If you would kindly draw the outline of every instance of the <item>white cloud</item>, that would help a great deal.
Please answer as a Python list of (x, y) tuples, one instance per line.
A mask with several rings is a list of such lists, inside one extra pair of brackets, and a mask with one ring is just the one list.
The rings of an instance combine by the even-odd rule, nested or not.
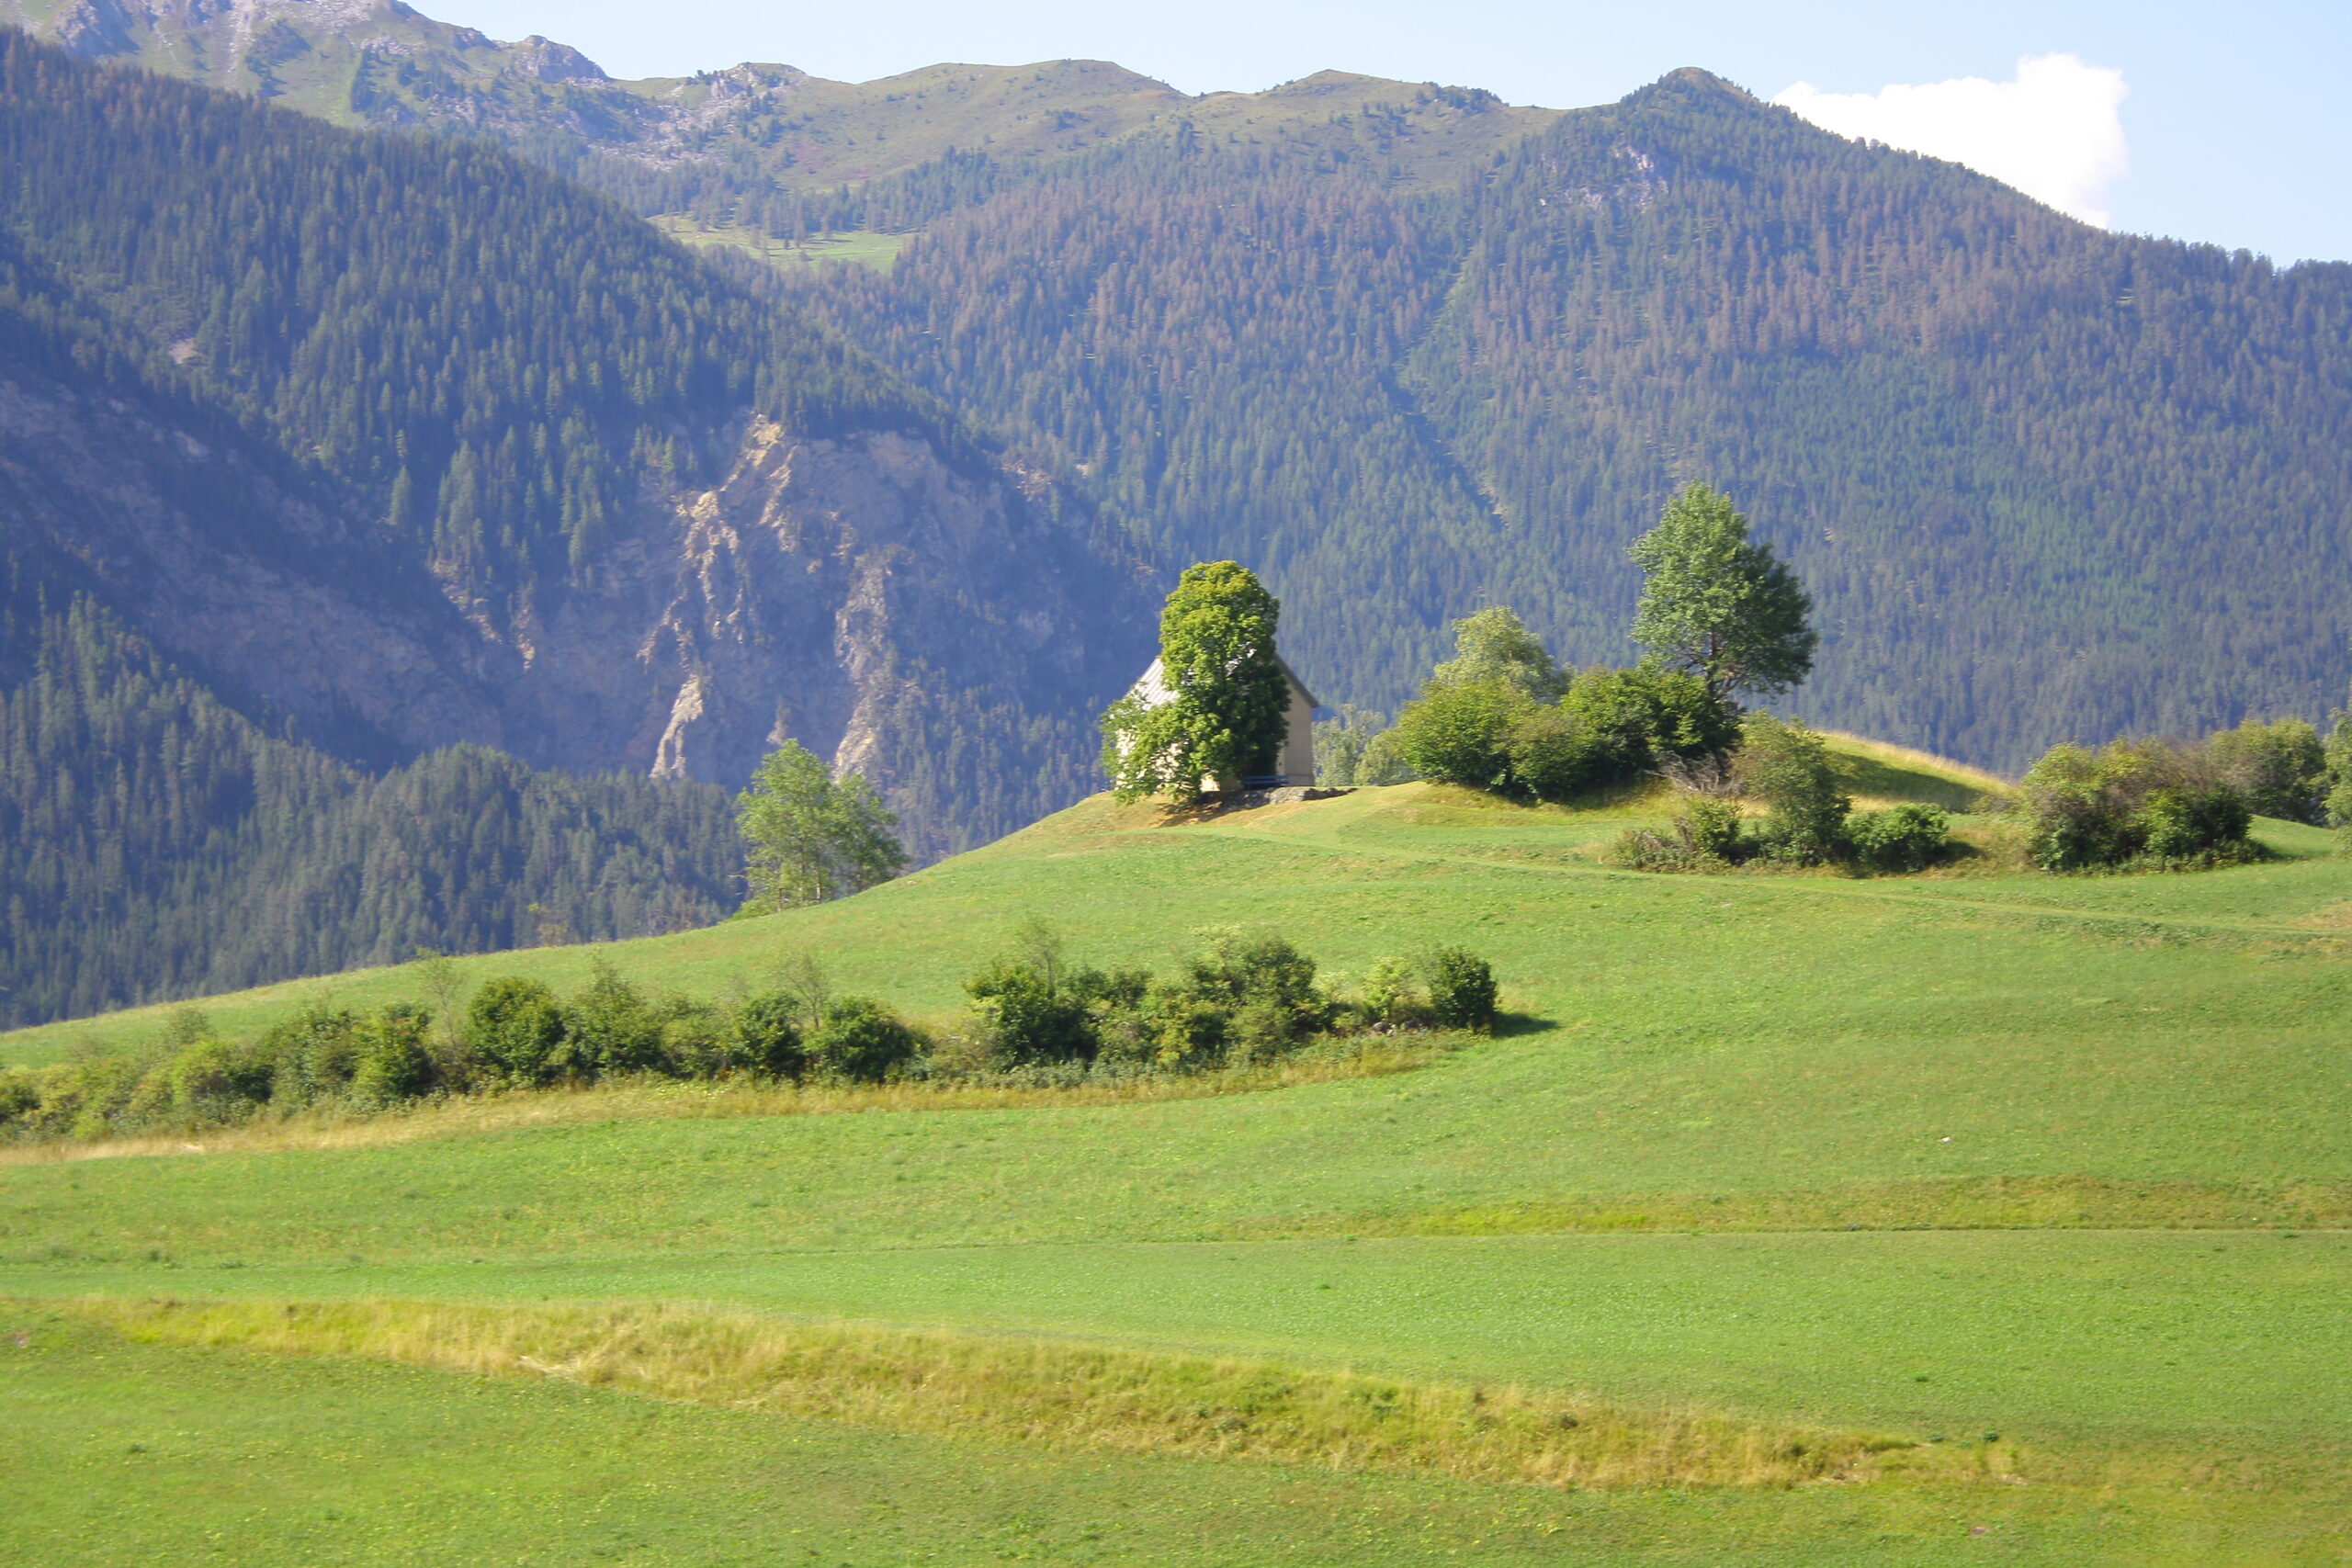
[(2108, 226), (2109, 187), (2128, 172), (2128, 149), (2117, 109), (2129, 91), (2120, 71), (2088, 64), (2071, 53), (2020, 59), (2015, 81), (2001, 84), (1973, 76), (1923, 85), (1890, 85), (1875, 94), (1828, 94), (1801, 81), (1772, 99), (1822, 128), (1853, 138), (1864, 138), (1965, 164), (2086, 222)]

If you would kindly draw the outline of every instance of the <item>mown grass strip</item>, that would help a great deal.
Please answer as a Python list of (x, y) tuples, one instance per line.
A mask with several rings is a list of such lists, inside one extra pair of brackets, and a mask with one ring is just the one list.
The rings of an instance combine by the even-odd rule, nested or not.
[(1950, 1467), (1947, 1456), (1895, 1437), (1767, 1425), (1695, 1410), (1649, 1410), (1511, 1389), (1432, 1384), (1244, 1361), (1065, 1344), (793, 1323), (669, 1305), (504, 1307), (399, 1302), (341, 1303), (87, 1300), (46, 1303), (141, 1342), (384, 1359), (469, 1373), (560, 1378), (617, 1391), (945, 1437), (1030, 1441), (1056, 1448), (1291, 1463), (1572, 1487), (1769, 1487), (1865, 1480), (1896, 1471)]
[(2262, 1184), (2132, 1180), (2086, 1176), (1992, 1176), (1859, 1183), (1825, 1189), (1719, 1193), (1657, 1193), (1579, 1195), (1408, 1212), (1271, 1217), (1235, 1227), (1235, 1238), (1254, 1240), (1353, 1235), (1443, 1236), (1641, 1232), (1749, 1232), (1843, 1230), (2094, 1229), (2260, 1229), (2333, 1230), (2352, 1228), (2352, 1182), (2293, 1181)]
[(881, 1084), (709, 1082), (650, 1079), (440, 1098), (375, 1112), (327, 1107), (230, 1127), (82, 1141), (61, 1139), (0, 1146), (0, 1167), (112, 1158), (369, 1147), (592, 1122), (1098, 1107), (1194, 1100), (1405, 1073), (1428, 1066), (1473, 1037), (1428, 1033), (1358, 1037), (1275, 1061), (1202, 1073), (1144, 1074), (1069, 1084), (913, 1080)]

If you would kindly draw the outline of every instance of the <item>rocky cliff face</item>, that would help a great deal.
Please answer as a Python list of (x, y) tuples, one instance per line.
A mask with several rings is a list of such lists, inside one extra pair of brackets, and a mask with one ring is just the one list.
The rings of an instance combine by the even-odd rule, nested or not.
[(891, 796), (923, 859), (988, 840), (1091, 788), (1092, 716), (1147, 656), (1153, 613), (1137, 567), (1094, 547), (1004, 474), (955, 471), (925, 441), (886, 431), (808, 440), (767, 419), (746, 421), (734, 468), (715, 489), (648, 495), (606, 560), (504, 630), (469, 620), (424, 570), (397, 558), (333, 491), (307, 485), (265, 446), (215, 428), (199, 436), (170, 405), (78, 388), (21, 365), (0, 367), (0, 548), (62, 588), (92, 589), (164, 650), (254, 713), (277, 715), (332, 750), (384, 761), (466, 739), (498, 746), (539, 765), (687, 777), (740, 788), (764, 752), (786, 737), (868, 774)]
[(764, 752), (788, 737), (875, 780), (910, 818), (926, 856), (983, 841), (1090, 788), (1093, 718), (1148, 652), (1155, 617), (1140, 570), (1051, 519), (1048, 495), (1030, 496), (1005, 475), (957, 473), (926, 442), (888, 431), (809, 440), (759, 418), (747, 423), (732, 469), (718, 486), (651, 501), (593, 584), (571, 589), (531, 636), (526, 668), (509, 694), (509, 745), (526, 758), (571, 768), (611, 765), (741, 785)]

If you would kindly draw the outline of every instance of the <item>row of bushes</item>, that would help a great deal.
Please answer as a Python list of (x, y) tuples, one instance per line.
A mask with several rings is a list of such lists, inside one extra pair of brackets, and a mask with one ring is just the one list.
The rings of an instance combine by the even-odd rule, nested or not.
[(1650, 661), (1631, 667), (1563, 671), (1513, 612), (1497, 605), (1456, 623), (1456, 657), (1439, 665), (1391, 729), (1379, 729), (1378, 716), (1351, 709), (1318, 728), (1318, 769), (1325, 782), (1341, 784), (1386, 784), (1415, 777), (1464, 785), (1521, 800), (1555, 802), (1633, 780), (1679, 761), (1719, 755), (1737, 740), (1738, 715), (1698, 676)]
[[(1644, 870), (1709, 870), (1757, 861), (1792, 865), (1838, 864), (1876, 874), (1914, 873), (1936, 864), (1951, 853), (1948, 814), (1937, 807), (1906, 803), (1879, 811), (1855, 813), (1840, 771), (1819, 734), (1768, 715), (1755, 714), (1742, 722), (1739, 745), (1724, 765), (1690, 771), (1680, 808), (1665, 830), (1633, 829), (1621, 838), (1614, 852), (1620, 863)], [(1758, 800), (1767, 809), (1760, 820), (1748, 818), (1741, 799)]]
[[(2070, 745), (2056, 747), (2028, 772), (2019, 788), (2028, 856), (2047, 870), (2064, 871), (2145, 864), (2158, 868), (2227, 863), (2257, 857), (2260, 852), (2247, 837), (2262, 790), (2231, 782), (2229, 765), (2236, 732), (2226, 732), (2201, 744), (2121, 740), (2096, 750)], [(2301, 821), (2315, 814), (2312, 789), (2264, 800), (2277, 816), (2290, 808)]]
[[(2336, 783), (2334, 757), (2307, 722), (2253, 720), (2193, 743), (2126, 739), (2098, 748), (2059, 745), (2029, 770), (2007, 809), (2021, 827), (2025, 854), (2036, 866), (2058, 872), (2123, 867), (2175, 868), (2234, 863), (2261, 855), (2248, 834), (2256, 813), (2305, 822), (2345, 821), (2338, 806), (2352, 809), (2352, 791)], [(1917, 872), (1949, 855), (1949, 818), (1933, 806), (1905, 805), (1877, 812), (1853, 813), (1836, 763), (1818, 736), (1769, 716), (1754, 715), (1743, 722), (1740, 745), (1712, 782), (1701, 776), (1667, 829), (1629, 831), (1617, 846), (1620, 863), (1645, 870), (1706, 869), (1759, 860), (1795, 864), (1836, 863), (1877, 874)], [(1766, 806), (1761, 820), (1747, 818), (1741, 797)]]
[(2175, 869), (2237, 863), (2260, 858), (2264, 852), (2248, 837), (2256, 815), (2312, 825), (2352, 826), (2352, 717), (2337, 714), (2332, 737), (2324, 742), (2313, 725), (2299, 719), (2248, 720), (2193, 742), (2124, 739), (2096, 749), (2065, 743), (2051, 750), (2025, 773), (2012, 807), (2023, 825), (2026, 854), (2035, 864), (2053, 872), (2124, 868)]
[(819, 998), (813, 1014), (806, 992), (776, 988), (716, 1006), (680, 997), (650, 998), (601, 963), (589, 984), (566, 1001), (537, 980), (506, 976), (484, 982), (462, 1013), (397, 1001), (369, 1012), (316, 1004), (246, 1042), (221, 1038), (198, 1009), (178, 1010), (154, 1049), (137, 1055), (101, 1055), (47, 1067), (0, 1072), (0, 1129), (19, 1136), (86, 1138), (161, 1129), (230, 1125), (326, 1103), (367, 1112), (421, 1099), (643, 1075), (701, 1079), (750, 1077), (794, 1080), (813, 1074), (854, 1080), (878, 1080), (916, 1058), (922, 1038), (882, 1005), (865, 998)]
[(1522, 684), (1498, 679), (1435, 679), (1399, 716), (1396, 745), (1407, 761), (1422, 778), (1464, 784), (1518, 799), (1559, 803), (1598, 788), (1634, 781), (1671, 760), (1704, 757), (1724, 750), (1736, 736), (1736, 717), (1695, 677), (1648, 664), (1627, 668), (1587, 670), (1566, 678), (1564, 694), (1550, 703)]
[(1397, 957), (1381, 960), (1358, 987), (1318, 984), (1316, 964), (1280, 935), (1214, 931), (1205, 948), (1166, 979), (1137, 970), (1106, 970), (1068, 964), (1059, 937), (1035, 922), (1023, 931), (1012, 952), (993, 961), (967, 985), (981, 1026), (978, 1040), (990, 1063), (1000, 1066), (1102, 1061), (1177, 1069), (1261, 1061), (1284, 1054), (1313, 1036), (1420, 1026), (1485, 1032), (1496, 1021), (1497, 985), (1487, 963), (1460, 949), (1442, 947), (1417, 964)]
[(526, 976), (490, 978), (459, 1008), (447, 961), (427, 962), (422, 976), (443, 1008), (398, 1001), (368, 1012), (318, 1004), (242, 1043), (220, 1037), (198, 1010), (178, 1010), (152, 1050), (0, 1072), (0, 1134), (20, 1139), (98, 1137), (227, 1126), (323, 1105), (366, 1113), (427, 1098), (630, 1078), (872, 1083), (900, 1077), (971, 1077), (1044, 1066), (1114, 1065), (1122, 1075), (1193, 1072), (1272, 1059), (1319, 1036), (1423, 1026), (1485, 1031), (1495, 1021), (1495, 980), (1483, 959), (1445, 948), (1418, 965), (1385, 959), (1358, 988), (1319, 982), (1315, 963), (1281, 937), (1220, 931), (1171, 978), (1067, 964), (1059, 937), (1035, 922), (967, 985), (976, 1005), (969, 1023), (932, 1036), (870, 998), (832, 995), (820, 965), (799, 960), (782, 984), (718, 1003), (644, 992), (601, 962), (589, 983), (567, 999)]

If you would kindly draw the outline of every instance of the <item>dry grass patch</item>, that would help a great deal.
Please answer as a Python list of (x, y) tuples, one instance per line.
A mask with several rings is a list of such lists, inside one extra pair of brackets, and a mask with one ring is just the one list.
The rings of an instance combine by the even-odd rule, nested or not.
[(1295, 1370), (1264, 1362), (1119, 1350), (1051, 1342), (815, 1325), (664, 1305), (515, 1308), (392, 1302), (341, 1304), (86, 1301), (51, 1304), (141, 1342), (384, 1359), (469, 1373), (560, 1378), (636, 1393), (946, 1437), (1032, 1442), (1067, 1450), (1108, 1450), (1450, 1475), (1471, 1480), (1575, 1487), (1702, 1486), (1773, 1487), (1870, 1478), (1896, 1469), (1951, 1467), (1946, 1457), (1901, 1438), (1752, 1423), (1699, 1411), (1639, 1409), (1577, 1398)]
[(1192, 1100), (1399, 1074), (1426, 1066), (1458, 1043), (1452, 1036), (1405, 1035), (1355, 1037), (1276, 1061), (1212, 1072), (1095, 1079), (1068, 1086), (956, 1081), (806, 1085), (644, 1080), (436, 1099), (370, 1114), (327, 1107), (230, 1128), (86, 1141), (54, 1140), (0, 1147), (0, 1166), (118, 1158), (386, 1146), (431, 1140), (605, 1121), (793, 1116), (850, 1113), (1085, 1108)]
[(2025, 1229), (2263, 1229), (2329, 1230), (2352, 1228), (2352, 1183), (2314, 1181), (2244, 1184), (2127, 1180), (2085, 1176), (1962, 1178), (1854, 1184), (1838, 1188), (1714, 1194), (1676, 1193), (1574, 1196), (1407, 1213), (1272, 1218), (1238, 1227), (1237, 1238), (1274, 1239), (1355, 1235), (1480, 1235), (1645, 1232)]

